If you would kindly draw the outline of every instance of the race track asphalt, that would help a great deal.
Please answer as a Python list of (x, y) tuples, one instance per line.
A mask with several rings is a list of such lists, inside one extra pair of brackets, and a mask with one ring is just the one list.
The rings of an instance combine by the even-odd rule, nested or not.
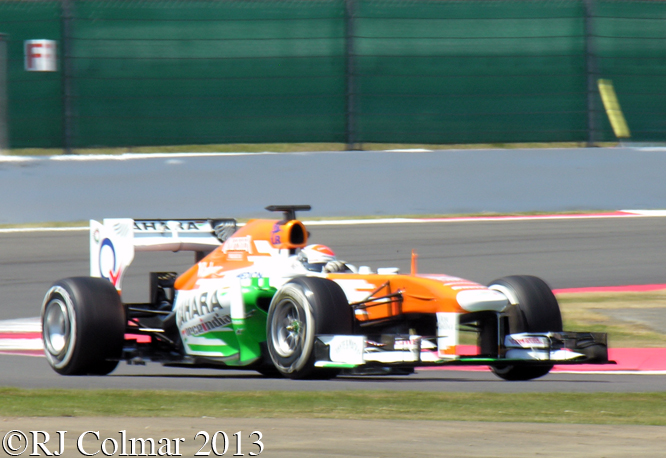
[(0, 224), (51, 221), (72, 221), (113, 217), (158, 218), (224, 217), (263, 217), (263, 207), (273, 204), (311, 204), (313, 216), (418, 215), (492, 212), (509, 213), (538, 211), (559, 212), (576, 210), (647, 209), (663, 209), (666, 190), (663, 172), (666, 168), (664, 149), (620, 147), (606, 148), (446, 150), (423, 152), (372, 151), (228, 154), (158, 154), (85, 157), (77, 155), (31, 158), (0, 155), (0, 195), (12, 197), (0, 199)]
[[(515, 274), (530, 274), (543, 278), (553, 289), (602, 286), (666, 283), (666, 217), (618, 218), (508, 221), (450, 222), (415, 224), (394, 224), (310, 226), (311, 242), (326, 244), (334, 249), (338, 257), (358, 266), (383, 267), (398, 267), (403, 272), (409, 272), (411, 249), (418, 253), (418, 268), (420, 272), (446, 273), (486, 284), (499, 277)], [(55, 280), (70, 276), (87, 275), (89, 271), (88, 233), (85, 229), (67, 232), (0, 233), (0, 320), (36, 316), (45, 292)], [(128, 271), (123, 288), (125, 302), (147, 301), (148, 289), (148, 271), (169, 271), (182, 272), (193, 263), (193, 254), (183, 253), (139, 253)]]
[(613, 392), (618, 393), (663, 391), (666, 384), (666, 375), (618, 374), (586, 374), (552, 373), (540, 379), (526, 382), (506, 382), (487, 371), (429, 370), (406, 376), (343, 376), (327, 381), (317, 381), (265, 378), (253, 371), (239, 371), (165, 368), (157, 364), (148, 364), (144, 366), (130, 366), (122, 362), (111, 375), (101, 377), (93, 376), (63, 377), (53, 371), (44, 358), (7, 355), (0, 355), (0, 385), (27, 388), (129, 389), (157, 389), (191, 391), (266, 391), (270, 390), (285, 391), (382, 390), (408, 391), (517, 393), (526, 392)]
[[(341, 258), (358, 265), (368, 264), (373, 268), (395, 266), (408, 271), (411, 248), (419, 252), (419, 272), (442, 272), (467, 278), (483, 283), (505, 275), (523, 273), (541, 276), (555, 288), (614, 285), (664, 283), (666, 278), (665, 254), (666, 218), (616, 218), (597, 219), (459, 222), (349, 226), (311, 226), (312, 240), (332, 246)], [(109, 377), (63, 377), (56, 375), (42, 358), (0, 355), (0, 367), (13, 370), (0, 370), (0, 386), (104, 388), (148, 388), (214, 390), (279, 389), (292, 390), (367, 389), (489, 391), (507, 392), (516, 391), (661, 391), (666, 384), (666, 375), (649, 375), (551, 374), (540, 380), (522, 383), (505, 383), (486, 372), (446, 371), (425, 371), (410, 377), (342, 378), (328, 382), (300, 382), (262, 378), (251, 372), (239, 372), (169, 369), (154, 365), (136, 367), (123, 365)], [(88, 271), (88, 235), (86, 231), (55, 232), (0, 233), (0, 320), (38, 316), (43, 295), (53, 281), (66, 276), (86, 275)], [(140, 253), (128, 273), (124, 289), (125, 301), (144, 301), (148, 294), (148, 272), (152, 270), (181, 272), (193, 262), (191, 253)]]

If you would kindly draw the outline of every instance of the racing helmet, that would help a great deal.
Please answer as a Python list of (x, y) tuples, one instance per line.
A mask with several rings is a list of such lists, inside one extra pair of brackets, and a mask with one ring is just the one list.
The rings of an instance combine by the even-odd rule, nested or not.
[(304, 247), (297, 256), (298, 261), (308, 270), (317, 272), (321, 272), (326, 264), (331, 261), (336, 261), (337, 259), (332, 249), (324, 245), (318, 244), (315, 244)]

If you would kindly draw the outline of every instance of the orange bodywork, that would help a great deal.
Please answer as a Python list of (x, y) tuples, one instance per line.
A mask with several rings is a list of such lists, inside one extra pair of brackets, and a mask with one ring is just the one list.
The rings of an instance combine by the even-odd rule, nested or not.
[[(484, 286), (462, 279), (440, 275), (404, 275), (352, 274), (343, 273), (326, 275), (329, 279), (334, 280), (346, 290), (346, 283), (357, 281), (356, 292), (367, 291), (367, 296), (363, 299), (349, 302), (362, 313), (356, 313), (356, 317), (361, 321), (375, 320), (403, 314), (419, 313), (434, 314), (438, 312), (444, 312), (465, 313), (456, 300), (456, 296), (459, 290), (466, 289), (485, 289)], [(365, 286), (360, 287), (363, 282)]]
[[(287, 222), (276, 220), (255, 219), (249, 221), (222, 245), (178, 277), (174, 285), (177, 290), (188, 290), (197, 288), (197, 281), (202, 278), (218, 278), (223, 277), (225, 272), (251, 267), (259, 256), (269, 257), (274, 254), (274, 250), (301, 248), (307, 244), (307, 231), (301, 221), (293, 220)], [(272, 249), (257, 246), (257, 242), (267, 245)]]
[[(482, 285), (460, 278), (441, 275), (416, 274), (416, 256), (412, 257), (412, 274), (407, 275), (395, 274), (368, 274), (346, 273), (324, 274), (307, 273), (311, 275), (323, 276), (338, 283), (342, 288), (355, 312), (356, 318), (361, 321), (377, 320), (403, 314), (419, 313), (434, 314), (438, 312), (465, 313), (458, 303), (456, 296), (460, 290), (485, 289)], [(237, 272), (241, 269), (250, 269), (259, 260), (266, 260), (273, 256), (280, 256), (285, 260), (285, 252), (280, 250), (301, 248), (307, 244), (307, 231), (300, 221), (294, 220), (286, 222), (277, 220), (250, 220), (223, 244), (176, 279), (175, 288), (179, 290), (197, 289), (199, 280), (222, 278), (231, 271)]]

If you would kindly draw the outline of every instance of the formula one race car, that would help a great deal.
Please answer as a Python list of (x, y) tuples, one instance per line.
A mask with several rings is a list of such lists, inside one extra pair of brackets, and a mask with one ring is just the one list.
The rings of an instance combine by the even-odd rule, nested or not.
[[(90, 224), (91, 276), (67, 278), (56, 282), (46, 294), (41, 313), (46, 357), (54, 370), (63, 375), (109, 374), (122, 359), (131, 363), (159, 362), (169, 366), (252, 369), (268, 376), (285, 376), (291, 378), (331, 378), (342, 371), (377, 372), (396, 370), (408, 373), (421, 366), (486, 365), (505, 380), (528, 380), (548, 374), (554, 364), (609, 363), (605, 333), (563, 332), (559, 303), (546, 283), (533, 276), (508, 276), (486, 286), (447, 275), (418, 273), (414, 254), (411, 274), (399, 274), (396, 269), (356, 268), (336, 259), (332, 251), (323, 245), (308, 246), (308, 232), (294, 212), (311, 209), (307, 206), (269, 206), (267, 210), (284, 212), (283, 220), (252, 220), (239, 228), (234, 219), (188, 220), (154, 220), (108, 219)], [(172, 272), (151, 272), (150, 303), (123, 303), (120, 296), (123, 275), (138, 251), (180, 251), (195, 251), (196, 264), (180, 275)], [(459, 336), (464, 332), (476, 333), (477, 350), (462, 355)]]

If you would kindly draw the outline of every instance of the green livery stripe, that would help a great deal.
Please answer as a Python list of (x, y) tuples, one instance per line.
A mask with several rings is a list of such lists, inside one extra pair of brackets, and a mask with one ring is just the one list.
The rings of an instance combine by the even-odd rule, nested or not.
[(200, 352), (206, 352), (222, 354), (224, 356), (229, 356), (238, 353), (236, 349), (232, 347), (224, 345), (209, 345), (191, 344), (187, 344), (189, 348), (193, 351)]
[(231, 327), (224, 331), (213, 331), (198, 335), (193, 337), (209, 339), (225, 340), (225, 338), (229, 338), (230, 335), (235, 337), (233, 329)]
[[(476, 362), (480, 363), (487, 362), (494, 362), (507, 361), (506, 359), (490, 358), (476, 357), (470, 358), (462, 357), (457, 360), (460, 362)], [(521, 360), (519, 361), (523, 361), (525, 360)]]
[(315, 366), (321, 368), (334, 368), (349, 369), (357, 367), (359, 365), (346, 363), (323, 362), (317, 362), (316, 361)]

